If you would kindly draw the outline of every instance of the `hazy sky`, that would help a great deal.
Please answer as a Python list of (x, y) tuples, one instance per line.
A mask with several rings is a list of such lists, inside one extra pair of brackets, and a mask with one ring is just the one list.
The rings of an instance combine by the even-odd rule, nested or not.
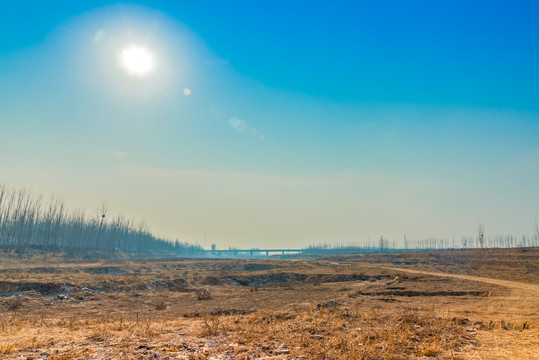
[[(532, 234), (534, 218), (539, 218), (539, 1), (144, 1), (125, 3), (102, 1), (27, 1), (0, 1), (0, 183), (17, 186), (31, 186), (36, 192), (61, 194), (69, 206), (92, 211), (105, 199), (112, 213), (147, 222), (156, 234), (201, 244), (207, 231), (207, 246), (293, 247), (322, 242), (358, 242), (384, 234), (388, 239), (474, 236), (481, 221), (487, 234)], [(146, 49), (154, 59), (154, 69), (145, 76), (131, 76), (119, 61), (120, 53), (131, 46)]]

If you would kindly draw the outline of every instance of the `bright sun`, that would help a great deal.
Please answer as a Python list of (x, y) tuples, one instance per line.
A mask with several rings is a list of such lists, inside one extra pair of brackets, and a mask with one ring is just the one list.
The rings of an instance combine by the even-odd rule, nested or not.
[(133, 45), (123, 50), (122, 49), (120, 60), (121, 64), (128, 73), (132, 75), (139, 76), (144, 76), (152, 72), (155, 66), (153, 54), (147, 49), (143, 47)]

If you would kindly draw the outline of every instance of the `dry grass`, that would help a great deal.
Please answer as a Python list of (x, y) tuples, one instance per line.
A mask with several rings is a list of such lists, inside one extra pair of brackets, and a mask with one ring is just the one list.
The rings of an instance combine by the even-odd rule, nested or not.
[(7, 343), (3, 344), (0, 344), (0, 354), (7, 355), (14, 353), (16, 351), (15, 344), (13, 343)]
[[(533, 287), (510, 288), (481, 282), (411, 273), (386, 269), (396, 266), (427, 270), (437, 267), (430, 253), (425, 254), (422, 267), (416, 262), (422, 254), (414, 253), (407, 255), (381, 255), (377, 257), (347, 257), (310, 260), (196, 260), (117, 262), (98, 264), (72, 264), (63, 267), (38, 264), (0, 267), (0, 359), (38, 358), (45, 352), (49, 359), (100, 359), (108, 356), (112, 359), (150, 359), (154, 354), (171, 359), (247, 359), (258, 358), (291, 359), (531, 359), (539, 347), (539, 311), (538, 294)], [(490, 265), (474, 266), (475, 274), (488, 277)], [(453, 268), (453, 274), (464, 260), (460, 258), (454, 266), (445, 258), (442, 266)], [(531, 284), (538, 283), (532, 274), (527, 274)], [(472, 252), (474, 262), (481, 257)], [(533, 268), (531, 264), (523, 264), (522, 268)], [(518, 269), (518, 264), (511, 264), (510, 269)], [(468, 267), (462, 266), (463, 272), (468, 273)], [(506, 278), (515, 276), (513, 270)]]
[[(158, 344), (149, 346), (146, 352), (182, 353), (186, 355), (203, 354), (204, 350), (215, 354), (219, 353), (229, 355), (231, 359), (243, 359), (266, 356), (290, 356), (294, 358), (323, 359), (406, 359), (424, 356), (448, 356), (451, 352), (458, 353), (475, 343), (457, 320), (438, 316), (432, 312), (404, 311), (400, 313), (368, 310), (357, 307), (344, 306), (338, 309), (314, 309), (289, 312), (265, 310), (246, 315), (208, 315), (200, 319), (187, 320), (179, 319), (145, 319), (139, 323), (103, 318), (60, 321), (49, 320), (48, 334), (56, 334), (58, 348), (52, 358), (57, 359), (90, 358), (85, 355), (100, 353), (100, 349), (109, 348), (113, 343), (116, 355), (121, 352), (140, 355), (139, 346), (146, 344)], [(10, 355), (21, 352), (50, 348), (51, 343), (43, 340), (43, 334), (27, 338), (25, 332), (40, 333), (29, 318), (21, 317), (19, 330), (10, 332), (10, 337), (20, 340), (16, 343), (8, 343), (0, 347), (0, 354)], [(174, 342), (170, 337), (170, 331), (186, 324), (193, 332), (193, 337), (187, 342)], [(66, 348), (64, 343), (69, 342), (71, 336), (78, 344), (93, 344), (84, 349)], [(198, 348), (197, 339), (213, 344), (210, 349)]]
[(401, 313), (366, 311), (358, 307), (346, 307), (336, 310), (323, 309), (293, 313), (271, 312), (262, 312), (250, 315), (238, 320), (227, 319), (223, 327), (224, 334), (231, 334), (231, 340), (250, 349), (249, 354), (259, 356), (269, 353), (285, 352), (294, 358), (302, 357), (312, 359), (407, 359), (424, 356), (442, 356), (449, 357), (451, 353), (460, 352), (465, 347), (471, 344), (474, 340), (468, 340), (466, 331), (455, 320), (439, 317), (434, 314), (414, 311), (406, 311)]

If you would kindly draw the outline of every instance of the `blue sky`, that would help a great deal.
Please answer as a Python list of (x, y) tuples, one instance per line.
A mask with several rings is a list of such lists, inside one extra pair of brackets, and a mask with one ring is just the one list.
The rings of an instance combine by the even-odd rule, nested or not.
[[(314, 242), (361, 242), (370, 235), (401, 239), (405, 232), (409, 238), (473, 235), (480, 221), (488, 234), (529, 234), (539, 213), (537, 178), (539, 174), (539, 46), (539, 2), (450, 2), (260, 1), (163, 1), (118, 3), (103, 1), (31, 1), (0, 4), (0, 169), (0, 182), (62, 194), (70, 205), (90, 210), (106, 199), (112, 210), (136, 219), (145, 219), (156, 233), (189, 241), (200, 241), (204, 230), (217, 246), (302, 246)], [(130, 78), (118, 66), (113, 55), (133, 42), (148, 47), (156, 57), (156, 71), (143, 79)]]

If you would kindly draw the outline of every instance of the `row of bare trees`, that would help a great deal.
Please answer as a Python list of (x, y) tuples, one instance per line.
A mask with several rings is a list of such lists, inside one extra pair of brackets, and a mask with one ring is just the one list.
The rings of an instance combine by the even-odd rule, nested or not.
[(484, 226), (479, 224), (477, 236), (464, 237), (458, 238), (435, 238), (413, 239), (407, 238), (405, 234), (404, 239), (392, 240), (382, 236), (377, 240), (371, 240), (370, 237), (367, 241), (359, 243), (338, 243), (332, 244), (326, 243), (311, 245), (304, 249), (304, 253), (343, 253), (366, 252), (382, 252), (392, 250), (421, 250), (444, 249), (485, 248), (504, 248), (527, 247), (539, 247), (539, 224), (535, 220), (534, 233), (530, 235), (515, 236), (509, 235), (503, 235), (486, 236)]
[(120, 215), (110, 219), (107, 217), (108, 211), (106, 204), (102, 203), (95, 215), (91, 216), (80, 210), (69, 211), (61, 199), (53, 197), (46, 202), (41, 195), (36, 195), (27, 189), (14, 189), (0, 184), (0, 247), (22, 251), (33, 248), (48, 250), (59, 249), (78, 249), (82, 251), (93, 250), (111, 252), (119, 251), (141, 255), (147, 255), (157, 253), (184, 254), (194, 256), (203, 249), (199, 246), (177, 241), (173, 242), (154, 236), (144, 224), (136, 225), (131, 221)]

